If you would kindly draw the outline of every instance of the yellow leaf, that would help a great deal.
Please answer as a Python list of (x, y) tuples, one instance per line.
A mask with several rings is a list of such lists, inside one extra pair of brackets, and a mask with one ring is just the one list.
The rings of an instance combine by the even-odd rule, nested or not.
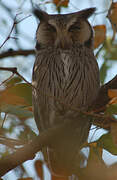
[(108, 104), (117, 104), (117, 89), (109, 89), (108, 92), (109, 99), (110, 97), (111, 99)]
[(109, 89), (108, 92), (108, 96), (111, 98), (117, 97), (117, 89)]
[(21, 97), (16, 95), (11, 92), (9, 92), (8, 88), (7, 90), (0, 92), (0, 106), (4, 104), (20, 105), (27, 105), (27, 104), (24, 98)]
[(5, 104), (16, 105), (21, 105), (25, 106), (29, 105), (28, 106), (32, 105), (31, 91), (31, 87), (25, 83), (20, 83), (22, 84), (17, 84), (9, 87), (5, 87), (7, 88), (1, 91), (0, 92), (0, 106)]
[(43, 162), (41, 160), (37, 160), (36, 162), (35, 160), (35, 169), (39, 178), (42, 179), (43, 179), (44, 176), (43, 171)]
[(25, 108), (23, 108), (29, 111), (33, 112), (33, 110), (32, 106), (28, 106)]
[(109, 9), (107, 17), (111, 20), (112, 23), (117, 25), (117, 1), (115, 4), (114, 1), (111, 5), (110, 9)]
[(117, 104), (117, 97), (113, 98), (110, 100), (108, 104), (110, 104), (108, 105)]
[(104, 43), (106, 36), (106, 26), (104, 25), (97, 25), (93, 27), (95, 32), (94, 44), (94, 48), (97, 48), (100, 44)]
[(69, 2), (69, 0), (53, 0), (53, 3), (58, 7), (63, 6), (67, 7)]

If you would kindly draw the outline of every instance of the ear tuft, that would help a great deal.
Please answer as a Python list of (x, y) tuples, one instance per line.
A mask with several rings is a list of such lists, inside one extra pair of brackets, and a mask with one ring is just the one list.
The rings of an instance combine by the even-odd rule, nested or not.
[(79, 16), (85, 19), (89, 18), (96, 10), (96, 8), (89, 8), (79, 11)]
[(39, 8), (34, 8), (33, 11), (34, 14), (40, 21), (45, 20), (47, 19), (48, 15), (48, 14)]

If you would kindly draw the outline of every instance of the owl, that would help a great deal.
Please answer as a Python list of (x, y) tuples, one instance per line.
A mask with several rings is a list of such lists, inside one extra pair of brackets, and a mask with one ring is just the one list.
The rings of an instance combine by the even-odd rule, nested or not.
[[(58, 138), (56, 142), (54, 142), (48, 147), (43, 149), (43, 154), (48, 166), (53, 174), (57, 175), (62, 176), (70, 176), (76, 173), (76, 169), (80, 168), (81, 160), (81, 155), (80, 151), (81, 147), (87, 140), (89, 132), (91, 125), (91, 120), (85, 116), (79, 111), (88, 111), (88, 109), (92, 104), (96, 98), (100, 87), (99, 70), (95, 57), (93, 53), (93, 47), (94, 41), (93, 30), (89, 22), (88, 23), (88, 19), (94, 12), (96, 8), (88, 8), (75, 13), (65, 14), (57, 14), (51, 15), (39, 9), (35, 9), (34, 12), (35, 16), (39, 19), (40, 22), (36, 34), (36, 58), (33, 69), (32, 82), (33, 86), (32, 93), (34, 116), (36, 123), (40, 133), (53, 127), (61, 124), (71, 119), (73, 121), (73, 125), (67, 126)], [(79, 125), (76, 129), (75, 122)]]

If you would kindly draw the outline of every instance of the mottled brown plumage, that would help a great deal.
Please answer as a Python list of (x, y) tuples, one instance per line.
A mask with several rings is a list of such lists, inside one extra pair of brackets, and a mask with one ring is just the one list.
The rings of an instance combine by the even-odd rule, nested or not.
[(35, 87), (37, 87), (33, 89), (33, 95), (34, 117), (40, 133), (55, 125), (62, 123), (66, 120), (71, 119), (75, 122), (79, 122), (79, 126), (76, 130), (74, 122), (73, 127), (66, 127), (64, 134), (60, 135), (60, 139), (50, 147), (48, 147), (44, 153), (45, 158), (47, 158), (48, 163), (53, 172), (61, 175), (62, 174), (70, 175), (74, 173), (75, 166), (79, 167), (80, 161), (80, 147), (87, 139), (89, 131), (91, 124), (90, 119), (85, 118), (78, 112), (71, 109), (76, 107), (77, 109), (87, 111), (90, 105), (92, 104), (96, 97), (99, 89), (99, 71), (97, 63), (93, 53), (93, 31), (87, 19), (94, 12), (95, 8), (90, 8), (75, 13), (62, 15), (50, 15), (40, 10), (34, 10), (35, 15), (40, 19), (40, 23), (37, 29), (37, 33), (36, 37), (37, 41), (36, 46), (36, 60), (34, 65), (33, 72), (32, 82)]

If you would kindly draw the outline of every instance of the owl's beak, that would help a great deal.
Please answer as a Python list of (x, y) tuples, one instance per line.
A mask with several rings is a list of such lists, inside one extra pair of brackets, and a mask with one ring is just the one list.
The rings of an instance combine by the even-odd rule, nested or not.
[(59, 33), (59, 35), (57, 37), (56, 42), (55, 40), (55, 45), (57, 48), (68, 49), (69, 49), (71, 43), (69, 42), (71, 42), (66, 33), (67, 32), (63, 32)]

